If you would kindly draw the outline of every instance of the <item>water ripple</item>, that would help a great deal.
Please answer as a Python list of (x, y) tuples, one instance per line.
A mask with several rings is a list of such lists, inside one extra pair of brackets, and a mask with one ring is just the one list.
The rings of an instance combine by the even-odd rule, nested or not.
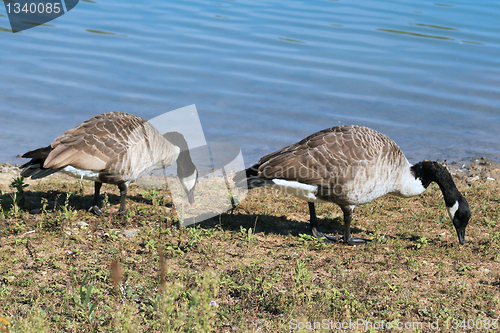
[(12, 160), (16, 155), (50, 142), (66, 129), (98, 113), (116, 110), (134, 113), (147, 118), (190, 104), (196, 103), (208, 139), (212, 141), (232, 141), (242, 146), (246, 161), (250, 161), (323, 128), (339, 124), (356, 123), (376, 128), (397, 141), (414, 158), (458, 158), (473, 155), (498, 155), (500, 112), (498, 97), (500, 93), (500, 37), (498, 23), (500, 8), (495, 0), (484, 0), (480, 3), (436, 3), (411, 0), (403, 2), (394, 0), (343, 2), (322, 0), (315, 1), (279, 0), (257, 2), (248, 0), (211, 2), (195, 0), (165, 2), (146, 0), (140, 3), (130, 0), (82, 0), (74, 10), (51, 23), (52, 27), (37, 27), (12, 35), (7, 17), (0, 14), (0, 29), (3, 41), (0, 86), (2, 93), (0, 162)]
[(420, 37), (431, 38), (445, 40), (455, 40), (455, 39), (447, 37), (442, 36), (430, 35), (419, 33), (406, 31), (398, 30), (386, 29), (380, 28), (376, 30), (380, 31), (394, 33), (400, 34), (413, 36)]

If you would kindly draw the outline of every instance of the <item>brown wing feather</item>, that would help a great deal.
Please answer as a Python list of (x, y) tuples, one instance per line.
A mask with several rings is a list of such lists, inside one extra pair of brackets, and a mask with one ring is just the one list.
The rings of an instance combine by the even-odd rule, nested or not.
[(392, 154), (397, 150), (404, 156), (397, 145), (385, 135), (365, 127), (353, 125), (329, 128), (311, 135), (297, 143), (289, 146), (263, 157), (259, 163), (258, 176), (267, 179), (278, 178), (288, 180), (293, 180), (308, 184), (318, 185), (320, 192), (327, 196), (333, 192), (336, 185), (342, 185), (354, 178), (357, 172), (366, 168), (379, 159), (381, 155)]
[(59, 137), (55, 139), (51, 146), (53, 149), (48, 156), (44, 164), (44, 168), (60, 168), (69, 165), (82, 169), (98, 171), (105, 169), (105, 167), (122, 156), (133, 142), (129, 138), (134, 131), (147, 121), (137, 116), (119, 112), (111, 112), (96, 116), (69, 130)]

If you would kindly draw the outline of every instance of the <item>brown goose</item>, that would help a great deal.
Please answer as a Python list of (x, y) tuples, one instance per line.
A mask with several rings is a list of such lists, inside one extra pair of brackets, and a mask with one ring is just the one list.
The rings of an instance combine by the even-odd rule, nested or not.
[(120, 191), (121, 201), (119, 213), (123, 214), (126, 210), (126, 197), (128, 185), (132, 182), (154, 170), (168, 167), (177, 161), (177, 172), (190, 203), (194, 202), (194, 190), (198, 174), (196, 168), (191, 159), (186, 140), (179, 132), (170, 132), (163, 136), (146, 120), (134, 115), (120, 112), (110, 112), (93, 117), (55, 139), (51, 145), (25, 153), (22, 157), (33, 159), (23, 165), (21, 175), (35, 179), (42, 178), (59, 171), (80, 179), (95, 181), (95, 191), (93, 205), (89, 210), (101, 216), (99, 195), (102, 183), (116, 184)]
[(364, 204), (386, 194), (407, 197), (415, 196), (423, 192), (431, 182), (436, 182), (442, 191), (447, 209), (457, 232), (460, 244), (464, 244), (465, 229), (472, 214), (466, 200), (457, 189), (451, 175), (446, 168), (437, 162), (425, 161), (411, 165), (395, 142), (383, 134), (362, 126), (353, 125), (333, 127), (313, 134), (297, 143), (262, 157), (258, 163), (239, 173), (233, 178), (237, 185), (252, 188), (269, 185), (275, 186), (282, 191), (309, 201), (310, 223), (313, 235), (318, 238), (326, 237), (325, 241), (337, 241), (336, 237), (324, 234), (319, 231), (314, 202), (332, 202), (339, 205), (344, 215), (344, 242), (352, 245), (367, 242), (363, 239), (351, 237), (350, 228), (353, 210), (357, 205)]

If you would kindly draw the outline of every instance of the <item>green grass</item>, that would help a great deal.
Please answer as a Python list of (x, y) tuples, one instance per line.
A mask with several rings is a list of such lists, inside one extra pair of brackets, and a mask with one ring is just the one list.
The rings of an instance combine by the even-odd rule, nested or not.
[[(295, 198), (275, 193), (265, 196), (255, 190), (231, 213), (224, 213), (201, 224), (184, 228), (179, 227), (168, 190), (145, 191), (132, 185), (126, 202), (130, 212), (125, 216), (96, 217), (86, 211), (92, 202), (93, 184), (48, 178), (24, 188), (14, 199), (10, 192), (1, 196), (0, 229), (0, 316), (8, 321), (9, 332), (254, 332), (324, 331), (348, 322), (360, 324), (343, 331), (377, 331), (377, 325), (402, 325), (403, 329), (429, 331), (429, 325), (438, 324), (441, 331), (451, 330), (468, 331), (471, 323), (492, 326), (500, 314), (500, 278), (499, 181), (480, 180), (470, 184), (458, 179), (457, 185), (469, 202), (473, 213), (466, 235), (466, 245), (460, 246), (454, 229), (447, 215), (439, 188), (433, 184), (421, 197), (409, 199), (386, 197), (356, 208), (352, 225), (355, 236), (375, 239), (373, 243), (355, 247), (338, 244), (326, 244), (310, 237), (307, 204)], [(331, 204), (319, 204), (317, 210), (322, 230), (340, 236), (343, 230), (341, 210)], [(116, 187), (103, 185), (110, 206), (104, 208), (112, 214), (118, 210), (119, 199)]]

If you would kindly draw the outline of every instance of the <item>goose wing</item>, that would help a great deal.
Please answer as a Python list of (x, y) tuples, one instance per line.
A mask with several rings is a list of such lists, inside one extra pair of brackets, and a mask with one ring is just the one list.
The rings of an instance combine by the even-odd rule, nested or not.
[(315, 133), (296, 143), (263, 157), (259, 163), (258, 176), (267, 179), (278, 179), (292, 180), (307, 184), (317, 185), (325, 195), (331, 194), (337, 184), (343, 185), (351, 181), (359, 171), (368, 169), (375, 161), (384, 156), (392, 155), (396, 152), (404, 157), (398, 146), (386, 136), (374, 130), (359, 125), (334, 127)]
[(137, 116), (119, 112), (111, 112), (96, 116), (69, 130), (59, 137), (51, 144), (52, 150), (47, 157), (44, 163), (44, 168), (58, 169), (70, 165), (79, 169), (98, 171), (105, 169), (108, 164), (120, 159), (130, 146), (141, 137), (140, 128), (147, 121)]

